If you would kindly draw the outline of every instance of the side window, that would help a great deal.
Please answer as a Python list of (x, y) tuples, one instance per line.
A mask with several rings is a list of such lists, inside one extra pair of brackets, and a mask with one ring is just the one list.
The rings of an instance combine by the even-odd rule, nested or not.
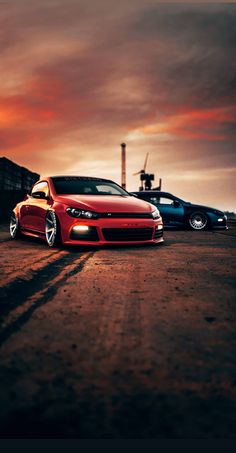
[(174, 204), (174, 200), (170, 198), (165, 197), (161, 197), (159, 203), (159, 204), (172, 205)]
[(156, 206), (156, 205), (160, 204), (160, 197), (156, 196), (147, 196), (143, 195), (145, 196), (141, 195), (143, 196), (139, 198), (141, 198), (145, 201), (146, 201)]
[(45, 181), (35, 184), (31, 192), (32, 196), (35, 192), (44, 192), (46, 197), (48, 197), (49, 193), (49, 187), (47, 182)]
[(156, 197), (150, 197), (149, 202), (156, 206), (156, 205), (160, 204), (160, 197), (154, 196)]
[(161, 196), (153, 196), (145, 197), (146, 196), (142, 197), (144, 200), (149, 202), (156, 206), (163, 205), (172, 205), (174, 204), (174, 200), (171, 198), (169, 198)]

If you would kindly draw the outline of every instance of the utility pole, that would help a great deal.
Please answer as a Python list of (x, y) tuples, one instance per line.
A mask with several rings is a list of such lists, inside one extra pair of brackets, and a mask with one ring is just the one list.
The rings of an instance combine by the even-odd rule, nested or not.
[(122, 188), (126, 189), (126, 145), (127, 144), (123, 143), (121, 145), (121, 184)]

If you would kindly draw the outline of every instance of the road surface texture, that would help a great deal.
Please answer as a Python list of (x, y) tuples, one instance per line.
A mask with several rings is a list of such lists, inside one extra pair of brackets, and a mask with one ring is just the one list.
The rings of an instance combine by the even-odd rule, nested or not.
[(1, 268), (0, 397), (0, 437), (23, 438), (236, 438), (236, 300), (235, 281), (236, 259), (236, 227), (231, 225), (228, 231), (217, 232), (165, 231), (165, 244), (160, 246), (130, 247), (114, 247), (98, 250), (73, 248), (51, 249), (42, 241), (27, 237), (12, 242), (9, 238), (6, 226), (2, 225), (0, 235)]

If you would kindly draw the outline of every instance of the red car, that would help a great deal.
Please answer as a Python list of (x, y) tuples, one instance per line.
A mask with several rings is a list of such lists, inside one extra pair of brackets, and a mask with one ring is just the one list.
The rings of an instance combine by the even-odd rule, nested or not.
[(44, 238), (50, 247), (57, 246), (61, 244), (84, 245), (126, 244), (155, 243), (163, 242), (163, 223), (159, 211), (154, 205), (139, 199), (126, 191), (116, 183), (110, 180), (92, 177), (64, 176), (45, 177), (37, 182), (23, 201), (17, 204), (12, 213), (10, 223), (10, 235), (14, 240), (22, 233)]

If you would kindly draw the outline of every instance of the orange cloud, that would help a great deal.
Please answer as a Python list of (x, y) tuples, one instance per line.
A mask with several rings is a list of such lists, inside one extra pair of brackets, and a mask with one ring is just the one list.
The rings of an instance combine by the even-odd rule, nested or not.
[(46, 121), (53, 121), (56, 117), (56, 112), (51, 109), (46, 108), (44, 105), (32, 105), (25, 99), (21, 99), (20, 97), (14, 96), (15, 97), (4, 98), (0, 98), (0, 127), (9, 128), (18, 128), (27, 126), (32, 125), (32, 123), (38, 123)]
[[(11, 129), (14, 134), (17, 129), (37, 127), (40, 129), (42, 123), (43, 128), (63, 119), (63, 112), (66, 102), (64, 92), (64, 87), (62, 82), (58, 81), (56, 77), (47, 77), (38, 75), (25, 80), (25, 84), (20, 87), (19, 94), (0, 95), (0, 128)], [(64, 118), (66, 119), (68, 115), (68, 112), (64, 112)]]
[(224, 107), (220, 108), (187, 110), (182, 108), (173, 115), (167, 116), (164, 119), (157, 123), (151, 123), (138, 130), (145, 135), (169, 134), (194, 139), (219, 140), (227, 140), (227, 134), (221, 133), (219, 129), (230, 123), (236, 122), (236, 107), (231, 106), (229, 107)]

